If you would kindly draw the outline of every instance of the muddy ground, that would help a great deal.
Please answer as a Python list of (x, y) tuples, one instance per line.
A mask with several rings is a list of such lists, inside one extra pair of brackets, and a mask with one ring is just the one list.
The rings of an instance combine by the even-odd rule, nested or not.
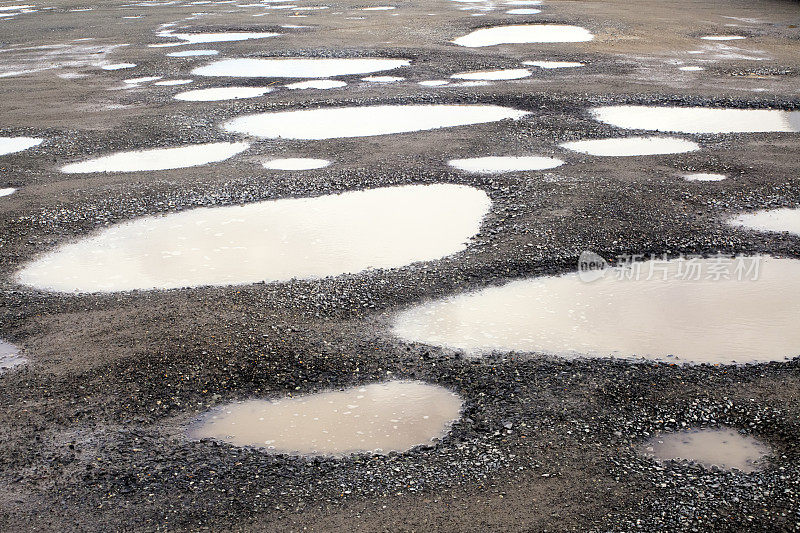
[[(404, 344), (387, 333), (392, 312), (430, 298), (525, 276), (572, 271), (584, 249), (612, 258), (619, 254), (761, 253), (800, 258), (800, 237), (735, 230), (723, 223), (732, 214), (759, 208), (797, 206), (800, 200), (800, 145), (797, 134), (700, 135), (701, 152), (663, 156), (600, 159), (563, 151), (558, 142), (630, 133), (591, 120), (587, 110), (597, 104), (659, 104), (800, 109), (800, 5), (795, 1), (546, 1), (537, 15), (506, 15), (504, 3), (394, 1), (379, 3), (303, 0), (300, 7), (326, 5), (327, 11), (272, 10), (238, 4), (37, 2), (35, 11), (0, 21), (0, 72), (34, 71), (0, 78), (0, 134), (43, 137), (41, 146), (0, 158), (0, 186), (20, 189), (0, 202), (0, 337), (22, 346), (30, 364), (0, 376), (0, 528), (4, 531), (635, 531), (787, 531), (800, 529), (800, 368), (797, 361), (736, 367), (557, 359), (528, 354), (504, 354), (478, 359), (430, 346)], [(314, 281), (112, 294), (60, 295), (15, 285), (12, 273), (38, 254), (109, 223), (200, 206), (223, 205), (400, 184), (438, 182), (470, 184), (487, 192), (495, 203), (480, 232), (464, 252), (443, 260)], [(289, 457), (184, 437), (185, 426), (210, 407), (249, 397), (269, 398), (389, 379), (415, 378), (450, 387), (466, 399), (464, 415), (441, 442), (400, 454), (339, 459)], [(77, 175), (58, 172), (63, 164), (118, 150), (242, 139), (217, 128), (222, 121), (245, 113), (326, 105), (478, 102), (506, 105), (534, 113), (524, 120), (361, 139), (257, 141), (246, 153), (221, 163), (172, 171)], [(217, 102), (178, 102), (171, 97), (182, 90), (231, 85), (262, 85), (264, 80), (194, 77), (189, 71), (215, 58), (169, 58), (166, 53), (189, 48), (220, 50), (220, 57), (293, 56), (402, 57), (414, 60), (402, 83), (369, 84), (347, 75), (348, 87), (331, 90), (278, 90), (258, 99)], [(656, 430), (725, 423), (762, 439), (776, 450), (763, 473), (720, 472), (680, 463), (660, 465), (635, 453), (637, 445)], [(579, 24), (597, 35), (593, 42), (463, 48), (448, 42), (474, 28), (523, 21)], [(451, 158), (497, 153), (555, 155), (568, 163), (554, 170), (486, 177), (457, 172), (445, 164)], [(417, 82), (468, 70), (518, 66), (525, 60), (581, 61), (582, 69), (536, 70), (531, 78), (474, 87), (420, 87)], [(146, 45), (171, 41), (155, 34), (166, 22), (183, 31), (279, 31), (279, 38), (167, 48)], [(300, 172), (266, 171), (260, 161), (281, 155), (332, 158), (329, 168)], [(187, 86), (125, 88), (122, 80), (142, 76), (195, 79)], [(722, 183), (685, 182), (679, 175), (687, 170), (728, 174)], [(724, 33), (744, 35), (746, 40), (716, 43), (698, 37)], [(683, 72), (676, 67), (697, 64), (695, 50), (704, 50), (705, 72)], [(134, 70), (103, 71), (98, 64), (136, 62)], [(370, 5), (394, 5), (394, 11), (360, 11)]]

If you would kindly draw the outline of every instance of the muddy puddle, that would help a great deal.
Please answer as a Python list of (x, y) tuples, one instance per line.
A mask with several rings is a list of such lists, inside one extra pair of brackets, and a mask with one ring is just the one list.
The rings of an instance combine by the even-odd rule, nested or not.
[(518, 119), (530, 113), (516, 109), (493, 105), (384, 105), (375, 106), (337, 107), (263, 113), (243, 116), (226, 122), (223, 127), (226, 131), (273, 139), (277, 138), (311, 140), (385, 135), (493, 122), (508, 119)]
[(10, 343), (0, 340), (0, 374), (23, 364), (27, 363), (27, 359), (21, 355), (19, 348)]
[(645, 456), (653, 458), (661, 462), (674, 461), (684, 461), (701, 465), (708, 468), (716, 467), (725, 470), (735, 469), (744, 472), (751, 472), (762, 469), (766, 462), (765, 458), (770, 452), (769, 447), (752, 437), (743, 435), (736, 431), (728, 428), (711, 428), (659, 433), (642, 445), (641, 451)]
[(749, 257), (643, 261), (632, 265), (589, 272), (582, 271), (561, 276), (525, 279), (422, 304), (396, 314), (391, 329), (401, 339), (457, 349), (473, 354), (493, 352), (535, 352), (567, 357), (584, 356), (696, 363), (743, 363), (782, 360), (800, 355), (800, 329), (796, 326), (800, 312), (800, 260), (753, 256)]
[(226, 405), (213, 412), (189, 431), (190, 438), (210, 438), (236, 445), (265, 448), (271, 452), (301, 455), (326, 455), (339, 456), (362, 452), (387, 453), (393, 451), (401, 452), (420, 445), (431, 444), (433, 440), (445, 437), (452, 423), (459, 418), (462, 402), (459, 396), (445, 388), (417, 381), (394, 381), (334, 391), (312, 394), (277, 400), (250, 400)]
[(764, 210), (740, 215), (731, 220), (732, 225), (738, 226), (759, 231), (770, 232), (787, 232), (796, 235), (800, 235), (800, 208), (779, 208), (781, 209)]
[(483, 191), (468, 186), (439, 184), (390, 187), (316, 197), (268, 201), (240, 206), (195, 209), (163, 216), (148, 217), (112, 226), (93, 235), (62, 246), (36, 259), (17, 274), (18, 282), (41, 289), (65, 292), (107, 292), (140, 289), (163, 289), (212, 285), (230, 285), (269, 281), (287, 281), (293, 278), (310, 279), (356, 272), (374, 268), (396, 268), (420, 261), (434, 260), (463, 250), (472, 236), (477, 233), (491, 203)]

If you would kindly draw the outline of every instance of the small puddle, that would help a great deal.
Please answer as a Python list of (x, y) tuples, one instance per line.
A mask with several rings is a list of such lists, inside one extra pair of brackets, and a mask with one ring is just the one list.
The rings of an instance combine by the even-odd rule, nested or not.
[(683, 363), (743, 363), (785, 360), (800, 355), (800, 329), (796, 326), (800, 312), (800, 260), (753, 257), (638, 262), (634, 267), (616, 267), (603, 270), (521, 280), (420, 305), (399, 313), (393, 320), (392, 331), (401, 339), (457, 349), (477, 355), (494, 351), (536, 352), (566, 357), (613, 357)]
[(190, 439), (210, 438), (241, 446), (251, 446), (265, 448), (274, 453), (341, 456), (364, 452), (385, 453), (406, 451), (416, 446), (429, 444), (436, 439), (446, 436), (453, 422), (459, 419), (462, 401), (459, 396), (445, 388), (417, 381), (394, 381), (386, 383), (374, 384), (337, 391), (312, 394), (277, 400), (251, 400), (229, 404), (213, 412), (197, 427), (189, 430)]
[(628, 137), (626, 138), (617, 138), (577, 141), (564, 143), (559, 146), (567, 149), (594, 156), (613, 157), (620, 157), (675, 154), (696, 151), (701, 148), (697, 143), (679, 138), (663, 137)]
[(457, 73), (452, 75), (451, 78), (469, 80), (509, 80), (525, 78), (530, 76), (531, 72), (526, 69), (507, 69), (503, 70), (494, 70), (467, 72)]
[(538, 9), (519, 8), (517, 9), (511, 9), (506, 11), (506, 14), (515, 15), (529, 15), (538, 14), (542, 11)]
[(543, 43), (582, 42), (591, 41), (594, 37), (589, 31), (582, 27), (566, 25), (534, 24), (530, 25), (517, 25), (483, 28), (474, 31), (464, 36), (451, 41), (458, 45), (468, 47), (482, 47), (506, 44)]
[(276, 200), (238, 206), (199, 208), (163, 216), (147, 217), (113, 226), (45, 254), (22, 269), (16, 277), (20, 283), (42, 289), (63, 292), (105, 292), (239, 284), (321, 278), (379, 268), (398, 268), (415, 262), (433, 260), (460, 252), (478, 231), (491, 203), (485, 192), (471, 187), (449, 184), (436, 184), (382, 188), (309, 198)]
[(132, 63), (120, 63), (116, 64), (110, 64), (100, 67), (104, 70), (111, 71), (127, 69), (133, 68), (137, 66), (136, 64)]
[(404, 81), (405, 79), (404, 77), (388, 76), (370, 76), (368, 77), (361, 78), (362, 81), (374, 83), (390, 83)]
[(265, 32), (232, 32), (210, 33), (199, 33), (195, 34), (187, 33), (174, 33), (169, 31), (159, 33), (159, 36), (178, 39), (182, 42), (175, 43), (161, 43), (161, 46), (210, 43), (239, 41), (265, 38), (279, 36), (279, 33)]
[(183, 51), (165, 54), (169, 57), (187, 57), (208, 56), (217, 55), (219, 52), (216, 50), (189, 50)]
[(523, 171), (542, 170), (555, 168), (563, 164), (563, 161), (555, 158), (531, 156), (489, 156), (484, 157), (460, 159), (456, 159), (448, 161), (449, 165), (461, 170), (474, 173), (489, 174)]
[(244, 99), (258, 97), (273, 91), (275, 89), (268, 87), (222, 87), (218, 88), (201, 89), (182, 92), (175, 95), (174, 98), (183, 101), (220, 101), (238, 99)]
[(747, 38), (743, 36), (733, 35), (715, 35), (711, 36), (704, 36), (700, 38), (704, 40), (715, 41), (720, 41), (741, 40)]
[(65, 173), (124, 172), (153, 171), (192, 167), (225, 160), (248, 149), (249, 143), (227, 143), (221, 142), (170, 148), (161, 148), (137, 151), (122, 152), (86, 161), (69, 164), (60, 169)]
[(776, 110), (709, 108), (699, 107), (662, 107), (640, 106), (609, 106), (595, 108), (591, 111), (596, 120), (621, 128), (630, 129), (652, 130), (696, 134), (733, 133), (785, 132), (800, 132), (800, 111), (793, 112)]
[(194, 69), (192, 74), (206, 76), (246, 77), (303, 78), (326, 78), (336, 76), (359, 74), (366, 74), (394, 69), (410, 65), (411, 61), (406, 59), (370, 58), (276, 58), (270, 59), (252, 58), (222, 60)]
[(743, 435), (729, 428), (720, 428), (716, 429), (699, 429), (676, 432), (663, 432), (654, 436), (642, 445), (642, 454), (662, 462), (676, 460), (698, 464), (707, 468), (716, 467), (725, 470), (737, 469), (743, 472), (753, 472), (761, 469), (765, 463), (765, 458), (770, 452), (769, 447), (752, 437)]
[(0, 373), (4, 372), (13, 368), (19, 366), (28, 362), (26, 358), (20, 354), (20, 350), (14, 345), (4, 341), (0, 340)]
[(43, 142), (43, 139), (26, 137), (0, 137), (0, 155), (5, 155), (25, 150), (37, 146)]
[(526, 61), (522, 63), (527, 66), (533, 66), (544, 69), (574, 68), (581, 67), (585, 64), (578, 62), (568, 62), (546, 61)]
[(518, 119), (530, 113), (529, 112), (493, 105), (385, 105), (381, 106), (333, 107), (302, 110), (264, 113), (243, 116), (226, 122), (223, 126), (223, 130), (265, 138), (278, 138), (312, 140), (372, 136), (403, 133), (499, 121), (505, 119)]
[(689, 174), (684, 174), (683, 178), (688, 181), (701, 181), (710, 182), (726, 180), (727, 176), (723, 174), (713, 173), (691, 173)]
[(685, 71), (693, 72), (700, 71), (704, 71), (705, 69), (704, 67), (698, 66), (683, 66), (678, 68), (680, 69), (678, 70)]
[(16, 188), (0, 188), (0, 197), (8, 196), (16, 192)]
[(280, 159), (276, 159), (265, 162), (263, 166), (268, 169), (285, 170), (306, 170), (323, 168), (330, 165), (331, 161), (325, 159), (305, 158), (284, 158)]
[(783, 208), (779, 209), (765, 210), (740, 215), (731, 220), (730, 224), (764, 232), (788, 232), (795, 235), (800, 235), (800, 208)]
[(170, 80), (158, 81), (153, 84), (159, 86), (175, 86), (188, 84), (194, 81), (190, 79), (178, 79), (176, 80)]
[(289, 89), (298, 90), (307, 89), (315, 89), (324, 90), (344, 87), (348, 84), (345, 81), (320, 79), (321, 80), (311, 80), (291, 83), (285, 86)]

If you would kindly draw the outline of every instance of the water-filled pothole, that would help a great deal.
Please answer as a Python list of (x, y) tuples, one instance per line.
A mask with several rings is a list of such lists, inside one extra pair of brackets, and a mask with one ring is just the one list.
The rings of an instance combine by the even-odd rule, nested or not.
[(739, 226), (759, 231), (770, 232), (788, 232), (796, 235), (800, 235), (800, 208), (782, 208), (778, 209), (765, 210), (739, 215), (729, 222), (733, 225)]
[(62, 173), (121, 172), (152, 171), (192, 167), (225, 160), (248, 149), (249, 143), (230, 143), (220, 142), (169, 148), (161, 148), (117, 153), (90, 160), (69, 164), (61, 168)]
[(483, 157), (449, 160), (448, 164), (456, 168), (469, 172), (487, 174), (502, 173), (522, 171), (543, 170), (555, 168), (563, 164), (563, 161), (555, 158), (534, 156), (489, 156)]
[(268, 169), (283, 170), (306, 170), (323, 168), (328, 166), (332, 163), (330, 160), (314, 158), (283, 158), (279, 159), (275, 159), (264, 162), (263, 166)]
[(270, 112), (243, 116), (226, 122), (223, 127), (226, 131), (266, 138), (280, 138), (310, 140), (371, 136), (402, 133), (492, 122), (507, 119), (518, 119), (530, 113), (525, 111), (493, 105), (384, 105), (376, 106), (334, 107), (292, 111)]
[(317, 79), (313, 80), (303, 81), (291, 83), (285, 86), (289, 89), (297, 90), (308, 89), (315, 89), (324, 90), (344, 87), (348, 83), (338, 80)]
[(401, 312), (393, 320), (392, 331), (404, 340), (448, 347), (474, 354), (502, 351), (538, 352), (560, 356), (639, 358), (679, 363), (741, 363), (783, 360), (800, 355), (800, 329), (796, 326), (800, 312), (800, 260), (754, 257), (638, 261), (633, 266), (514, 281), (506, 284), (427, 303)]
[(237, 99), (244, 99), (258, 97), (273, 91), (274, 89), (270, 87), (222, 87), (218, 88), (213, 88), (193, 90), (179, 93), (174, 96), (175, 99), (183, 101), (219, 101)]
[(21, 151), (34, 147), (42, 143), (43, 139), (27, 137), (0, 137), (0, 155), (4, 155)]
[(717, 181), (721, 181), (727, 178), (727, 176), (723, 174), (713, 173), (689, 173), (683, 175), (683, 178), (688, 181), (705, 181), (710, 182)]
[(0, 197), (9, 196), (16, 192), (16, 188), (10, 187), (6, 188), (0, 188)]
[(544, 24), (531, 24), (529, 25), (516, 25), (492, 27), (479, 29), (452, 41), (458, 45), (468, 47), (481, 47), (505, 44), (543, 43), (580, 42), (591, 41), (594, 37), (589, 31), (582, 27), (566, 25)]
[(683, 153), (699, 150), (700, 146), (694, 142), (679, 138), (665, 137), (627, 137), (624, 138), (596, 139), (563, 143), (560, 147), (590, 155), (610, 157), (622, 157), (652, 155), (661, 155)]
[(620, 128), (663, 131), (696, 134), (731, 133), (789, 132), (800, 132), (800, 111), (763, 110), (757, 109), (735, 109), (692, 107), (611, 106), (594, 108), (592, 112), (595, 119)]
[(247, 205), (197, 209), (156, 217), (148, 217), (112, 226), (86, 238), (62, 246), (27, 265), (15, 276), (19, 282), (41, 289), (65, 292), (107, 292), (140, 289), (164, 289), (208, 285), (225, 285), (318, 278), (362, 271), (373, 268), (395, 268), (419, 261), (433, 260), (462, 251), (477, 232), (492, 203), (483, 191), (463, 185), (438, 184), (391, 187), (316, 197), (266, 201)]
[(464, 72), (453, 74), (450, 78), (469, 80), (499, 80), (497, 81), (519, 79), (531, 76), (531, 71), (524, 69), (504, 69), (502, 70), (492, 70), (480, 71)]
[(662, 462), (674, 460), (698, 464), (708, 468), (715, 467), (726, 470), (735, 469), (745, 472), (752, 472), (761, 469), (765, 463), (764, 458), (771, 452), (768, 447), (752, 437), (743, 435), (736, 431), (727, 428), (701, 429), (658, 433), (642, 445), (642, 454)]
[(207, 56), (218, 55), (220, 51), (214, 50), (185, 50), (187, 51), (174, 52), (166, 54), (168, 58), (169, 57), (176, 57), (180, 58), (185, 57), (192, 57)]
[(308, 78), (325, 78), (342, 75), (365, 74), (394, 69), (410, 65), (410, 60), (404, 59), (373, 58), (242, 58), (222, 60), (195, 69), (191, 72), (196, 75), (211, 76), (240, 77)]
[(227, 405), (217, 410), (189, 432), (191, 438), (212, 438), (236, 445), (266, 448), (272, 452), (302, 455), (327, 455), (340, 456), (362, 452), (388, 453), (393, 451), (402, 452), (445, 436), (453, 422), (459, 418), (462, 402), (458, 395), (442, 387), (417, 381), (393, 381), (350, 388), (342, 391), (326, 392), (276, 400), (251, 400)]
[(544, 69), (574, 68), (584, 66), (584, 64), (579, 62), (570, 62), (548, 61), (526, 61), (522, 63), (527, 66), (535, 66)]
[(195, 44), (225, 42), (230, 42), (265, 38), (279, 36), (279, 33), (269, 32), (230, 32), (208, 33), (174, 33), (170, 31), (160, 32), (158, 36), (179, 39), (180, 42), (172, 43), (161, 43), (155, 46), (175, 46), (189, 44)]
[(20, 354), (20, 350), (14, 345), (4, 341), (0, 340), (0, 373), (21, 365), (27, 363), (27, 359)]

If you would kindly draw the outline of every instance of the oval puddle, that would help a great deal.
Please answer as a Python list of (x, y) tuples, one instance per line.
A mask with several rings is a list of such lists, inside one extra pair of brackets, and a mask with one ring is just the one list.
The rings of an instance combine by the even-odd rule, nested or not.
[(642, 445), (641, 450), (642, 454), (662, 462), (674, 460), (685, 461), (710, 468), (715, 466), (724, 470), (736, 469), (746, 473), (760, 470), (765, 462), (764, 458), (770, 453), (769, 447), (752, 437), (742, 435), (738, 432), (727, 428), (698, 429), (675, 432), (663, 432), (654, 436)]
[(0, 191), (0, 197), (9, 196), (16, 192), (17, 188), (8, 187), (10, 188), (1, 188)]
[(307, 158), (283, 158), (279, 159), (274, 159), (263, 163), (263, 166), (268, 169), (281, 170), (307, 170), (324, 168), (330, 165), (331, 161), (325, 159)]
[(699, 181), (710, 182), (726, 180), (727, 176), (723, 174), (713, 173), (691, 173), (689, 174), (684, 174), (683, 178), (688, 181)]
[(226, 143), (222, 142), (169, 148), (161, 148), (137, 151), (121, 152), (98, 158), (66, 165), (60, 169), (65, 173), (122, 172), (130, 172), (164, 170), (192, 167), (225, 160), (248, 149), (249, 143)]
[(508, 156), (490, 156), (484, 157), (460, 159), (456, 159), (448, 161), (448, 165), (461, 170), (474, 173), (488, 174), (552, 169), (562, 165), (563, 161), (555, 158), (531, 156), (520, 156), (516, 157)]
[(700, 150), (700, 146), (694, 142), (682, 139), (669, 137), (627, 137), (624, 138), (596, 139), (563, 143), (560, 147), (590, 155), (606, 157), (623, 157), (653, 155), (662, 155), (683, 153)]
[(208, 285), (224, 285), (320, 278), (376, 268), (396, 268), (420, 261), (434, 260), (464, 250), (469, 239), (477, 233), (491, 202), (484, 191), (463, 185), (437, 184), (382, 188), (309, 198), (274, 200), (245, 205), (195, 209), (163, 216), (144, 218), (112, 226), (86, 238), (62, 246), (27, 265), (15, 277), (20, 283), (42, 289), (65, 292), (102, 292), (190, 287)]
[(764, 232), (788, 232), (795, 235), (800, 235), (800, 208), (779, 208), (781, 209), (764, 210), (740, 215), (728, 222), (733, 225)]
[(175, 95), (174, 98), (183, 101), (218, 101), (238, 99), (244, 99), (258, 97), (273, 91), (275, 89), (268, 87), (221, 87), (217, 88), (200, 89), (182, 92)]
[(697, 107), (612, 106), (593, 108), (592, 113), (596, 120), (621, 128), (630, 129), (652, 130), (694, 134), (784, 132), (800, 132), (800, 111), (791, 112), (776, 110), (710, 108)]
[(43, 139), (27, 137), (0, 137), (0, 155), (5, 155), (29, 149), (42, 143)]
[(14, 345), (4, 341), (0, 340), (0, 373), (4, 372), (21, 365), (27, 363), (27, 358), (26, 358), (20, 354), (20, 350)]
[(223, 130), (265, 138), (279, 138), (309, 140), (372, 136), (403, 133), (499, 121), (505, 119), (517, 119), (529, 114), (528, 112), (495, 105), (387, 105), (375, 106), (340, 107), (263, 113), (243, 116), (226, 122), (223, 126)]
[(524, 61), (523, 64), (527, 66), (533, 66), (545, 69), (575, 68), (584, 66), (584, 64), (579, 62), (568, 62), (546, 61)]
[(503, 70), (496, 70), (478, 71), (457, 73), (452, 75), (451, 78), (467, 80), (494, 80), (498, 81), (519, 79), (531, 76), (531, 71), (524, 69), (505, 69)]
[(411, 61), (406, 59), (372, 58), (278, 58), (270, 59), (248, 58), (222, 60), (194, 69), (192, 74), (206, 76), (246, 77), (303, 78), (324, 78), (343, 75), (364, 74), (396, 69), (410, 65)]
[(240, 446), (251, 446), (265, 448), (272, 452), (302, 455), (327, 455), (340, 456), (363, 452), (388, 453), (393, 451), (402, 452), (445, 436), (453, 422), (459, 418), (462, 402), (459, 396), (445, 388), (417, 381), (394, 381), (386, 383), (374, 384), (337, 391), (306, 395), (278, 400), (252, 400), (225, 405), (188, 433), (191, 439), (211, 438)]
[(474, 354), (502, 351), (536, 352), (567, 357), (612, 357), (684, 363), (738, 363), (780, 361), (800, 355), (800, 329), (796, 326), (800, 312), (800, 260), (753, 256), (736, 258), (688, 259), (634, 263), (634, 267), (608, 268), (590, 277), (584, 272), (514, 281), (506, 284), (431, 302), (400, 312), (392, 322), (392, 332), (403, 340), (459, 349)]
[(582, 27), (567, 25), (543, 24), (531, 24), (529, 25), (518, 25), (502, 26), (478, 29), (465, 36), (460, 37), (452, 41), (455, 44), (467, 47), (482, 47), (503, 44), (550, 43), (582, 42), (591, 41), (594, 37), (589, 31)]

